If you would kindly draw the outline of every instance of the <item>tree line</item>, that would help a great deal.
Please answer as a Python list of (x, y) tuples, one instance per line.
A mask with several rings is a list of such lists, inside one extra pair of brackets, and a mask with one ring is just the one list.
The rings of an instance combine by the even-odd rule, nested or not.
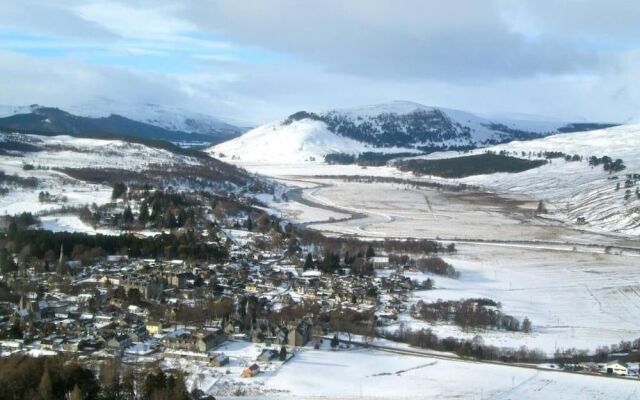
[(88, 366), (63, 356), (43, 357), (34, 358), (22, 355), (12, 355), (0, 359), (0, 400), (154, 400), (213, 400), (213, 397), (207, 397), (197, 390), (188, 392), (183, 374), (177, 371), (163, 371), (156, 367), (151, 367), (140, 370), (126, 367), (120, 363), (119, 359), (109, 359), (104, 361), (96, 373)]
[(490, 299), (482, 298), (477, 299), (467, 299), (456, 301), (451, 300), (447, 301), (439, 300), (432, 303), (426, 303), (421, 300), (411, 307), (411, 314), (416, 318), (430, 322), (452, 322), (464, 329), (471, 328), (483, 328), (504, 329), (510, 331), (521, 331), (527, 333), (531, 331), (532, 327), (531, 321), (525, 317), (522, 323), (516, 318), (500, 311), (500, 304)]

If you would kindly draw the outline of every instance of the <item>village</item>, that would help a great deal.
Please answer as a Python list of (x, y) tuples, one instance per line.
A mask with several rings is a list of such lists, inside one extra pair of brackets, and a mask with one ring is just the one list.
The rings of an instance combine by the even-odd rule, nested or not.
[[(250, 222), (237, 220), (215, 231), (219, 241), (227, 243), (228, 255), (219, 261), (149, 258), (109, 255), (97, 262), (89, 264), (66, 258), (61, 247), (59, 259), (44, 268), (17, 255), (11, 261), (16, 270), (2, 273), (0, 291), (0, 355), (10, 355), (49, 356), (61, 354), (92, 364), (115, 359), (127, 365), (159, 366), (168, 369), (187, 364), (207, 369), (210, 376), (246, 379), (278, 368), (307, 347), (338, 349), (353, 346), (367, 346), (382, 337), (403, 342), (411, 346), (432, 348), (464, 356), (478, 357), (477, 349), (466, 343), (435, 339), (436, 344), (423, 345), (425, 331), (409, 333), (405, 337), (385, 334), (385, 327), (396, 323), (399, 316), (418, 313), (409, 301), (414, 290), (431, 290), (436, 279), (420, 281), (406, 277), (404, 272), (419, 272), (420, 263), (408, 256), (369, 247), (348, 265), (338, 257), (332, 268), (309, 252), (310, 247), (283, 243), (265, 250), (262, 244), (270, 235), (252, 231)], [(600, 362), (583, 355), (578, 362), (574, 353), (563, 360), (525, 355), (513, 359), (511, 353), (496, 352), (495, 359), (507, 362), (536, 362), (540, 368), (638, 378), (638, 362), (624, 362), (638, 355), (635, 347), (627, 352), (607, 354)], [(456, 276), (455, 268), (432, 256), (429, 271), (439, 275)], [(198, 388), (209, 383), (192, 383)], [(456, 251), (451, 245), (443, 251)], [(485, 357), (492, 350), (484, 347)], [(485, 310), (475, 303), (474, 309)]]

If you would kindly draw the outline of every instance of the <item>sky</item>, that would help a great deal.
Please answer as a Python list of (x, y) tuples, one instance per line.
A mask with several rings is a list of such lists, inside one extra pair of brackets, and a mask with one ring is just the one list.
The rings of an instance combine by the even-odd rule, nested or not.
[(0, 104), (13, 105), (37, 104), (55, 106), (126, 104), (133, 106), (150, 103), (201, 112), (243, 124), (258, 124), (286, 116), (300, 110), (323, 110), (407, 100), (429, 105), (460, 109), (485, 115), (536, 116), (565, 120), (623, 122), (640, 120), (640, 5), (637, 1), (553, 0), (268, 0), (110, 1), (100, 0), (0, 0)]

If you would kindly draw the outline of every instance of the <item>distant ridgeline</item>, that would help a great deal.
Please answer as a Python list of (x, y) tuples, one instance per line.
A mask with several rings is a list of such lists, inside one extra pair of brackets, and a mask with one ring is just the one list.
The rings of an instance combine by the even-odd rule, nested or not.
[(331, 111), (320, 114), (304, 111), (292, 114), (284, 121), (283, 125), (306, 119), (324, 122), (331, 132), (378, 147), (399, 147), (412, 148), (425, 153), (448, 150), (460, 151), (517, 140), (528, 140), (544, 137), (554, 133), (606, 128), (615, 125), (593, 123), (571, 124), (545, 132), (536, 132), (512, 128), (500, 123), (486, 121), (480, 127), (491, 132), (491, 137), (480, 140), (475, 129), (453, 119), (440, 109), (418, 109), (406, 113), (384, 112), (377, 114), (364, 115), (351, 114), (338, 111)]
[(186, 142), (218, 143), (235, 136), (222, 132), (197, 133), (166, 129), (162, 127), (130, 119), (119, 115), (113, 114), (103, 117), (88, 117), (75, 115), (60, 109), (52, 107), (33, 106), (29, 113), (17, 114), (0, 118), (0, 126), (6, 131), (30, 131), (43, 133), (76, 135), (120, 135), (128, 137), (133, 137), (144, 140), (160, 140), (177, 143)]
[[(435, 109), (430, 111), (424, 110), (416, 110), (407, 114), (383, 113), (372, 116), (367, 120), (358, 120), (357, 123), (347, 116), (334, 111), (322, 115), (301, 111), (290, 116), (284, 123), (285, 124), (306, 118), (325, 122), (329, 130), (337, 134), (362, 142), (369, 143), (377, 147), (407, 147), (417, 143), (432, 142), (443, 142), (463, 139), (468, 142), (472, 140), (470, 128), (451, 121), (442, 111)], [(429, 149), (423, 149), (418, 145), (416, 149), (425, 151)], [(426, 146), (430, 149), (433, 146)]]

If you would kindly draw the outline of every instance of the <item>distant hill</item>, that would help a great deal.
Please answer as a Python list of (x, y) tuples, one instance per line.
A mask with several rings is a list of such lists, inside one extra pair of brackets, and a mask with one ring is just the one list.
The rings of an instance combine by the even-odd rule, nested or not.
[[(544, 216), (598, 231), (623, 233), (629, 235), (640, 235), (640, 124), (630, 124), (605, 129), (561, 134), (528, 141), (514, 141), (471, 152), (478, 155), (486, 151), (522, 159), (527, 162), (545, 160), (549, 162), (536, 168), (514, 173), (488, 173), (461, 178), (459, 182), (483, 187), (495, 192), (525, 196), (544, 201), (549, 211)], [(445, 162), (460, 164), (469, 154), (451, 154)], [(617, 168), (608, 167), (605, 159), (609, 159), (613, 166), (618, 164)], [(446, 153), (429, 156), (433, 158), (444, 158)]]
[[(226, 124), (221, 131), (214, 131), (211, 126), (206, 127), (204, 123), (199, 126), (198, 120), (175, 117), (173, 126), (167, 120), (171, 117), (167, 114), (163, 123), (159, 123), (159, 115), (155, 120), (157, 124), (142, 122), (116, 114), (110, 114), (106, 116), (79, 116), (57, 108), (34, 105), (27, 107), (3, 107), (4, 114), (11, 114), (0, 119), (0, 128), (57, 133), (73, 135), (80, 134), (113, 134), (153, 140), (162, 140), (176, 143), (195, 142), (214, 144), (234, 137), (241, 132), (241, 128), (236, 128)], [(191, 124), (189, 130), (181, 130), (176, 128), (187, 128)]]
[(489, 146), (514, 140), (530, 140), (564, 132), (603, 128), (612, 124), (584, 123), (578, 124), (544, 120), (488, 119), (463, 111), (427, 106), (411, 102), (398, 101), (391, 103), (344, 110), (332, 110), (318, 113), (302, 111), (293, 114), (281, 121), (274, 122), (254, 129), (237, 138), (211, 148), (210, 153), (251, 162), (323, 161), (326, 155), (335, 153), (356, 154), (367, 152), (389, 153), (394, 152), (430, 152), (446, 150), (465, 150)]

